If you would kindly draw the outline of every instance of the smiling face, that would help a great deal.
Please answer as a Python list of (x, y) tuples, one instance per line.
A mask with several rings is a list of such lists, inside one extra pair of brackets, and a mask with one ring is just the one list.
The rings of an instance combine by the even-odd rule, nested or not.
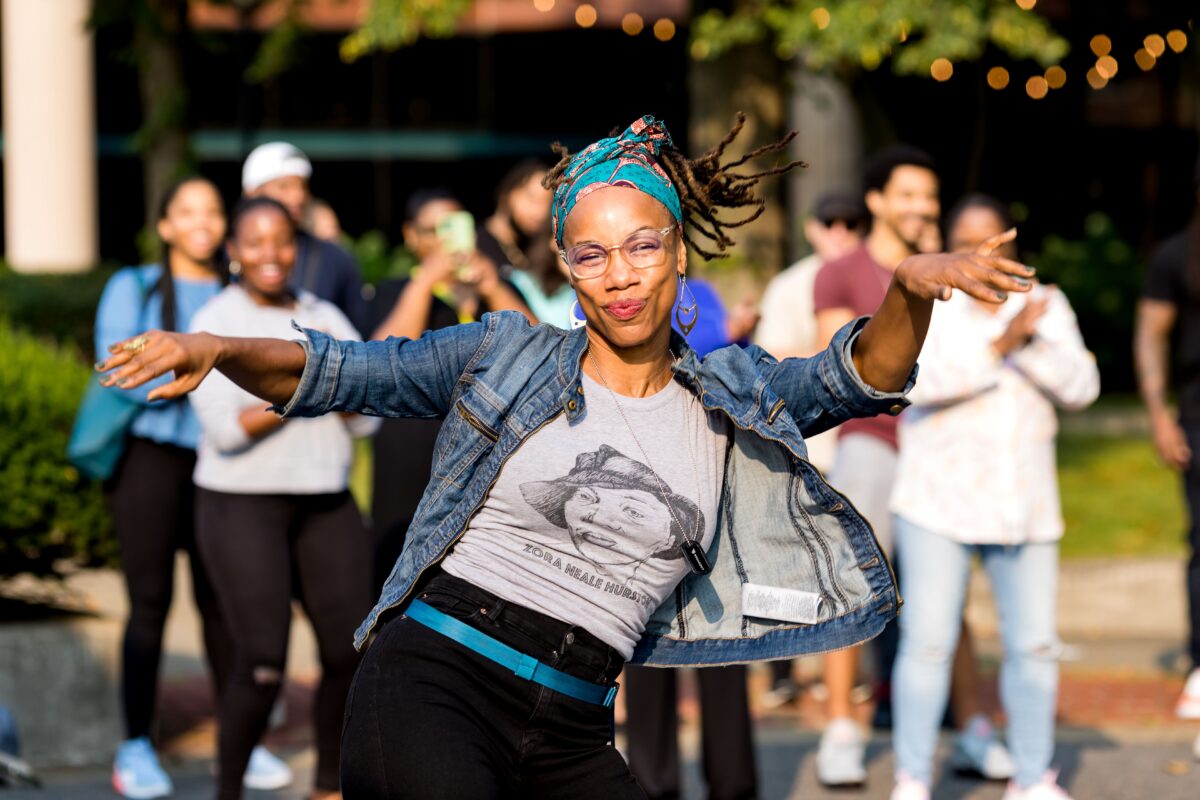
[(586, 317), (590, 336), (600, 336), (614, 351), (653, 348), (666, 351), (670, 333), (670, 316), (676, 299), (678, 278), (686, 269), (686, 250), (678, 227), (667, 208), (650, 196), (633, 188), (613, 186), (594, 191), (576, 204), (565, 221), (563, 243), (564, 250), (586, 243), (596, 243), (608, 247), (620, 244), (634, 232), (674, 227), (665, 240), (668, 254), (661, 265), (646, 269), (635, 269), (618, 248), (610, 252), (607, 270), (597, 278), (571, 279), (581, 309)]
[(585, 485), (577, 489), (564, 505), (563, 512), (572, 541), (580, 555), (597, 564), (612, 566), (639, 562), (670, 546), (672, 518), (669, 509), (653, 493), (635, 489), (612, 489)]
[[(1002, 233), (1006, 230), (1005, 224), (994, 211), (981, 205), (965, 208), (958, 216), (949, 232), (949, 248), (955, 252), (973, 252), (986, 240)], [(1018, 257), (1017, 246), (1014, 240), (1003, 245), (996, 251), (998, 255), (1014, 259)]]
[(295, 228), (290, 219), (279, 208), (269, 205), (254, 208), (243, 215), (237, 223), (228, 247), (231, 258), (240, 262), (243, 287), (257, 299), (274, 302), (284, 297), (287, 284), (296, 257)]
[(922, 236), (930, 225), (936, 225), (940, 212), (940, 203), (938, 195), (938, 179), (934, 172), (924, 167), (902, 164), (893, 169), (887, 182), (882, 189), (869, 191), (865, 197), (875, 225), (885, 227), (914, 253), (919, 252)]
[(164, 216), (157, 224), (157, 230), (161, 238), (174, 250), (180, 252), (193, 262), (204, 264), (211, 260), (225, 235), (226, 225), (223, 204), (215, 187), (206, 180), (190, 180), (178, 188), (168, 205)]

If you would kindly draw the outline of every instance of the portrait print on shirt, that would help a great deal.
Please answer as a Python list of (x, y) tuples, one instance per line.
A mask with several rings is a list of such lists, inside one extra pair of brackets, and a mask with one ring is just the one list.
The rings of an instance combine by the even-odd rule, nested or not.
[(596, 571), (624, 584), (635, 584), (639, 568), (652, 559), (677, 560), (682, 559), (681, 544), (705, 529), (703, 513), (692, 500), (677, 494), (645, 464), (627, 457), (609, 445), (601, 445), (598, 450), (579, 454), (572, 469), (566, 475), (550, 480), (521, 483), (520, 489), (525, 501), (550, 523), (565, 532), (575, 553)]

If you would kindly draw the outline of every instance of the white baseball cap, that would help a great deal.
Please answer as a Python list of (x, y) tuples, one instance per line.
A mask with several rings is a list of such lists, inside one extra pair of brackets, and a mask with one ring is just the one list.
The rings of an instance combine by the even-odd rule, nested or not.
[(300, 149), (287, 142), (271, 142), (260, 145), (250, 152), (244, 163), (242, 173), (242, 183), (243, 191), (250, 192), (270, 181), (281, 177), (296, 176), (308, 179), (312, 173), (312, 164)]

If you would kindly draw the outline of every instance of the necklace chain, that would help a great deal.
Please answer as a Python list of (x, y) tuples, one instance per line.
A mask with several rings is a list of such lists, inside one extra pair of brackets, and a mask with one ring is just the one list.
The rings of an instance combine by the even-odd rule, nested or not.
[[(695, 515), (690, 536), (677, 515), (674, 507), (670, 502), (666, 487), (650, 460), (648, 455), (622, 407), (593, 354), (588, 350), (588, 356), (602, 384), (608, 392), (620, 416), (654, 477), (663, 501), (677, 526), (688, 543), (698, 543), (700, 534), (699, 527), (700, 514)], [(696, 502), (700, 503), (700, 485), (692, 443), (692, 426), (688, 424), (692, 418), (692, 403), (685, 402), (685, 438), (687, 442), (689, 458), (695, 486)], [(673, 363), (677, 363), (677, 359), (672, 355)]]

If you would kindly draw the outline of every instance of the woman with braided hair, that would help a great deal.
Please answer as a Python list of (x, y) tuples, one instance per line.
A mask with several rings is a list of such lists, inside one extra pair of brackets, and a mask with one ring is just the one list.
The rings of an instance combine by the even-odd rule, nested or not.
[[(721, 255), (733, 244), (727, 231), (762, 212), (753, 188), (764, 174), (741, 175), (719, 159), (741, 124), (716, 149), (693, 161), (677, 152), (663, 123), (645, 116), (620, 135), (600, 140), (551, 171), (554, 234), (587, 325), (569, 332), (503, 312), (411, 339), (348, 343), (308, 329), (300, 342), (151, 332), (114, 346), (106, 381), (131, 387), (171, 370), (175, 378), (150, 396), (171, 398), (191, 390), (214, 368), (290, 417), (337, 412), (444, 419), (429, 485), (382, 596), (356, 635), (359, 647), (370, 643), (351, 690), (343, 737), (342, 788), (350, 798), (645, 797), (610, 741), (614, 679), (626, 661), (657, 666), (718, 665), (789, 657), (850, 646), (876, 635), (898, 610), (892, 573), (867, 524), (806, 460), (804, 437), (858, 416), (902, 411), (934, 300), (958, 289), (990, 303), (1028, 289), (1033, 270), (990, 254), (1010, 233), (969, 254), (914, 256), (901, 265), (877, 315), (848, 323), (825, 351), (811, 358), (777, 361), (758, 348), (723, 347), (700, 360), (670, 325), (674, 313), (686, 333), (697, 312), (686, 291), (687, 242), (703, 256)], [(777, 153), (787, 140), (752, 154)]]

